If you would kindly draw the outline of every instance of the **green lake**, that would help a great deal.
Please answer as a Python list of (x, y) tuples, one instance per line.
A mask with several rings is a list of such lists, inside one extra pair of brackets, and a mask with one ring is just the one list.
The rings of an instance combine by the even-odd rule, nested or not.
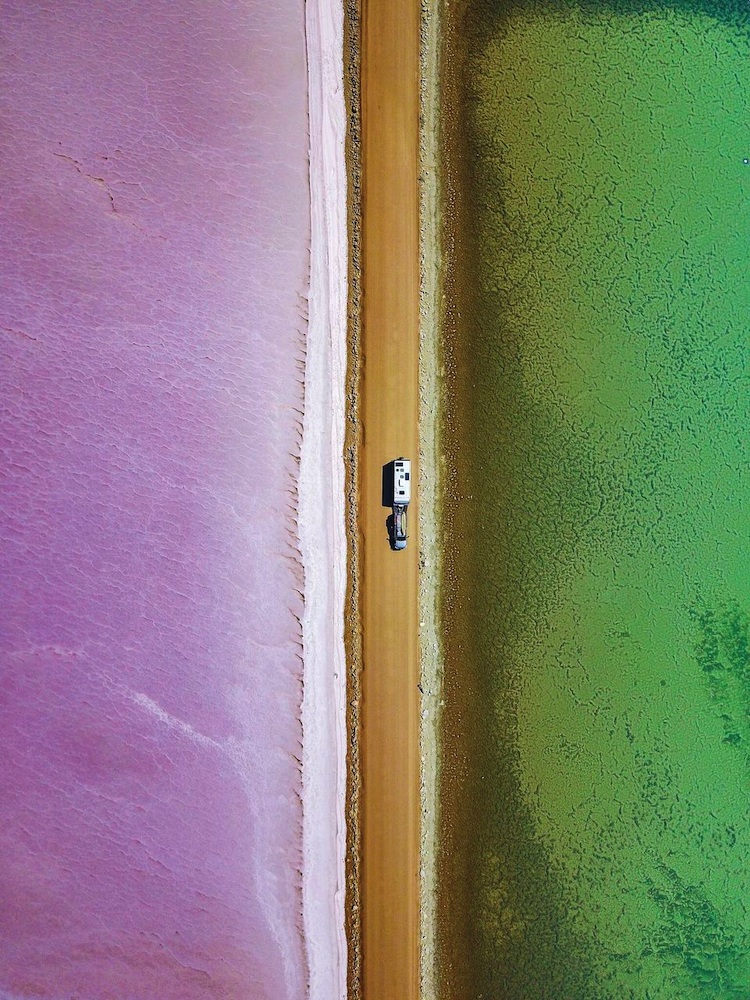
[(449, 40), (454, 89), (450, 159), (456, 236), (445, 337), (451, 372), (446, 438), (453, 478), (446, 498), (448, 548), (445, 741), (442, 784), (446, 827), (441, 858), (440, 923), (444, 996), (480, 1000), (750, 1000), (750, 245), (750, 3), (507, 3), (470, 0), (454, 8)]

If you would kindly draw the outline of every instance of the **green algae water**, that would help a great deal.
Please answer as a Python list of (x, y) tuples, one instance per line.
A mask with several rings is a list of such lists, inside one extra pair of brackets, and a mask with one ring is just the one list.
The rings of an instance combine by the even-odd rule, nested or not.
[(492, 1000), (750, 1000), (750, 388), (747, 359), (750, 324), (750, 4), (511, 3), (474, 1), (454, 10), (451, 37), (457, 101), (451, 167), (457, 238), (447, 348), (454, 371), (446, 434), (455, 475), (450, 501), (448, 559), (454, 584), (447, 608), (445, 743), (442, 784), (446, 827), (441, 858), (440, 921), (443, 996)]

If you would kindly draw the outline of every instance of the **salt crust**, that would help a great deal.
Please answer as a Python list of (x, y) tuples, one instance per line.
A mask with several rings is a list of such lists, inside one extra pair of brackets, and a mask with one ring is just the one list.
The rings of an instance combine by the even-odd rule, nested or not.
[(303, 736), (303, 916), (309, 971), (310, 1000), (345, 1000), (347, 960), (344, 915), (346, 826), (345, 819), (346, 771), (346, 669), (344, 643), (344, 602), (346, 586), (346, 544), (344, 502), (344, 463), (347, 294), (347, 259), (345, 138), (346, 120), (343, 87), (343, 5), (341, 0), (307, 0), (306, 17), (309, 100), (311, 223), (309, 318), (305, 375), (305, 400), (299, 486), (299, 540), (305, 575), (305, 600), (302, 624), (304, 653)]

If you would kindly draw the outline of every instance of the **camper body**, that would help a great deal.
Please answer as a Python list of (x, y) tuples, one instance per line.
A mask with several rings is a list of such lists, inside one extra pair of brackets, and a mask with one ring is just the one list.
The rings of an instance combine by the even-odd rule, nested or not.
[(407, 544), (407, 508), (411, 498), (411, 461), (401, 457), (394, 461), (393, 468), (392, 524), (391, 533), (391, 545), (394, 550), (399, 551), (405, 549)]

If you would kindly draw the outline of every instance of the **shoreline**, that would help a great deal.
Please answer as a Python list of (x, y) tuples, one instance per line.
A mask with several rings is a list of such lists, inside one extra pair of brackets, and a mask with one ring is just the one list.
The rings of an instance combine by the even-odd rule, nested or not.
[[(462, 921), (467, 909), (464, 826), (472, 803), (469, 794), (473, 704), (463, 662), (471, 641), (463, 626), (463, 611), (471, 602), (457, 561), (462, 539), (467, 540), (463, 518), (467, 498), (463, 474), (465, 418), (461, 401), (471, 398), (465, 385), (466, 362), (458, 335), (458, 320), (471, 304), (464, 301), (465, 224), (463, 135), (461, 129), (460, 84), (463, 55), (458, 27), (465, 4), (462, 0), (422, 0), (427, 15), (422, 74), (424, 92), (422, 129), (423, 167), (423, 298), (422, 369), (423, 423), (428, 462), (433, 461), (434, 492), (430, 503), (432, 547), (425, 552), (420, 602), (422, 628), (423, 744), (423, 811), (433, 816), (425, 830), (422, 887), (424, 912), (422, 973), (426, 996), (433, 1000), (471, 993), (466, 964), (471, 950)], [(430, 384), (432, 398), (424, 391)]]
[(422, 0), (420, 63), (420, 369), (419, 383), (420, 513), (419, 637), (421, 690), (420, 761), (421, 830), (420, 853), (420, 972), (422, 997), (438, 997), (438, 963), (437, 908), (440, 813), (439, 806), (440, 742), (443, 660), (440, 624), (440, 591), (443, 574), (443, 553), (439, 542), (441, 523), (440, 505), (443, 489), (441, 441), (441, 421), (444, 408), (440, 356), (440, 302), (443, 288), (444, 268), (441, 219), (440, 122), (441, 0)]
[[(346, 117), (342, 91), (344, 10), (340, 0), (310, 0), (305, 9), (309, 110), (309, 166), (311, 226), (309, 308), (305, 370), (303, 430), (299, 474), (299, 542), (304, 571), (303, 645), (302, 752), (303, 868), (302, 873), (303, 921), (311, 1000), (345, 1000), (347, 981), (347, 945), (344, 927), (347, 756), (346, 709), (346, 662), (343, 631), (345, 594), (347, 587), (347, 544), (344, 515), (344, 485), (345, 387), (347, 367), (347, 178), (344, 152)], [(341, 503), (332, 508), (331, 497), (341, 497)]]
[(347, 118), (345, 149), (345, 167), (347, 176), (348, 300), (345, 448), (345, 493), (348, 572), (344, 624), (344, 640), (346, 653), (347, 691), (346, 723), (349, 755), (347, 761), (346, 825), (347, 829), (345, 921), (347, 941), (347, 980), (349, 1000), (358, 1000), (361, 996), (362, 958), (361, 939), (362, 909), (360, 883), (362, 868), (361, 845), (362, 832), (361, 807), (362, 802), (361, 773), (362, 618), (360, 578), (361, 568), (361, 540), (359, 532), (359, 478), (362, 432), (360, 422), (362, 361), (361, 340), (362, 287), (361, 277), (362, 183), (361, 142), (361, 0), (344, 0), (344, 68), (343, 81)]

